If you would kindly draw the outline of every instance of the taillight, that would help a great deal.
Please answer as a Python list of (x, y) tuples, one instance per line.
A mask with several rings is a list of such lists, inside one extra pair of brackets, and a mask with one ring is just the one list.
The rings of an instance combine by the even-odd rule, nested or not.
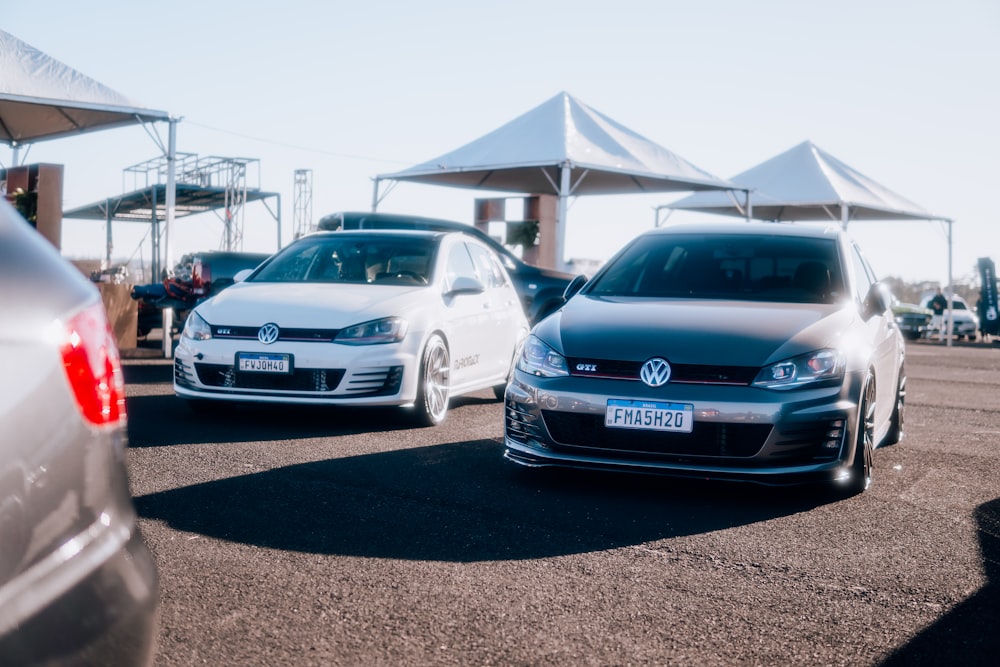
[(202, 295), (206, 293), (206, 285), (210, 283), (211, 279), (211, 270), (199, 260), (193, 263), (191, 276), (192, 288), (194, 294)]
[(66, 374), (83, 417), (94, 425), (114, 424), (126, 417), (124, 383), (121, 368), (119, 352), (102, 303), (96, 303), (77, 314), (66, 325), (61, 351)]

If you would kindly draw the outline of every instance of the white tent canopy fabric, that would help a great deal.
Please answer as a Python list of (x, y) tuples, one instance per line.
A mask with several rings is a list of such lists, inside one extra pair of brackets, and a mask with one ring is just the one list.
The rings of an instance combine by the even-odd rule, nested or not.
[(401, 180), (450, 186), (534, 194), (559, 194), (560, 168), (565, 165), (571, 167), (572, 195), (618, 194), (729, 188), (733, 186), (636, 133), (563, 92), (488, 134), (453, 151), (397, 173), (380, 175), (380, 180)]
[(696, 193), (669, 205), (671, 209), (743, 216), (772, 221), (829, 221), (842, 223), (845, 227), (851, 220), (945, 220), (892, 191), (821, 149), (809, 141), (806, 141), (731, 178), (732, 182), (749, 190), (752, 209), (749, 213), (724, 193)]
[(405, 170), (376, 176), (372, 210), (379, 206), (379, 181), (404, 181), (445, 186), (529, 194), (553, 194), (559, 197), (557, 240), (557, 257), (561, 263), (564, 244), (566, 198), (572, 196), (739, 189), (631, 130), (563, 92), (495, 130), (455, 150)]
[[(724, 193), (698, 192), (664, 207), (670, 209), (739, 216), (764, 220), (795, 222), (838, 222), (846, 229), (850, 221), (940, 221), (948, 224), (948, 292), (953, 294), (952, 263), (952, 220), (932, 213), (887, 188), (819, 148), (810, 141), (806, 141), (733, 177), (732, 182), (750, 191), (747, 208)], [(951, 345), (951, 319), (949, 307), (947, 344)]]
[(148, 109), (47, 55), (6, 32), (0, 30), (0, 142), (14, 146), (95, 130), (145, 122), (170, 120), (167, 112)]
[[(156, 140), (168, 162), (165, 209), (164, 244), (165, 259), (168, 265), (171, 259), (171, 240), (175, 211), (176, 185), (176, 120), (166, 112), (146, 108), (53, 58), (4, 31), (0, 30), (0, 142), (13, 147), (13, 164), (17, 167), (19, 147), (35, 142), (117, 127), (160, 121), (169, 122), (169, 133), (166, 145)], [(172, 311), (165, 308), (163, 330), (169, 333), (172, 325)], [(163, 354), (168, 358), (172, 355), (171, 336), (164, 335)]]

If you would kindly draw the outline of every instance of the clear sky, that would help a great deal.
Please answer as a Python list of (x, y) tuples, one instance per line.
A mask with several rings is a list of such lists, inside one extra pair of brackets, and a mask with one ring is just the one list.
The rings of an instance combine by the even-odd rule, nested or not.
[[(42, 9), (22, 2), (17, 11), (5, 11), (2, 29), (140, 104), (179, 116), (177, 150), (188, 154), (258, 159), (260, 188), (281, 194), (284, 241), (291, 240), (295, 169), (313, 170), (313, 219), (337, 210), (369, 210), (375, 175), (400, 171), (473, 141), (563, 91), (716, 176), (727, 179), (806, 140), (927, 210), (954, 219), (954, 276), (975, 281), (975, 260), (985, 255), (1000, 263), (1000, 7), (996, 0), (840, 0), (834, 3), (793, 0), (619, 0), (613, 3), (543, 0), (480, 3), (463, 0), (241, 1), (49, 0)], [(123, 169), (159, 156), (155, 142), (138, 126), (34, 144), (21, 160), (65, 164), (64, 203), (67, 210), (133, 189)], [(615, 196), (572, 199), (568, 213), (566, 258), (604, 259), (635, 235), (654, 225), (654, 208), (684, 195)], [(857, 222), (850, 226), (880, 274), (911, 280), (947, 280), (947, 232), (944, 223), (918, 222)], [(399, 183), (378, 209), (472, 221), (475, 198), (498, 193)], [(216, 214), (178, 219), (173, 253), (221, 248), (223, 223)], [(104, 257), (104, 222), (65, 220), (62, 253), (73, 258)], [(274, 219), (259, 202), (245, 207), (244, 250), (273, 251), (277, 245)], [(115, 223), (115, 258), (150, 258), (146, 224)], [(669, 222), (706, 217), (675, 212)], [(9, 167), (12, 153), (3, 146), (0, 163)]]

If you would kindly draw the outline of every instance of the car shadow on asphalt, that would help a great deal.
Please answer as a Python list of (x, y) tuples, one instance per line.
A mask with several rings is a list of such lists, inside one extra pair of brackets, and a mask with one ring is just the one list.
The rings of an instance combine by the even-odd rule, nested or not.
[(920, 665), (934, 666), (945, 665), (996, 665), (1000, 659), (1000, 573), (1000, 497), (977, 507), (975, 516), (986, 583), (982, 588), (952, 609), (881, 663), (881, 667), (898, 667)]
[(754, 523), (809, 510), (822, 502), (810, 494), (746, 485), (686, 481), (577, 471), (522, 470), (502, 459), (502, 444), (493, 440), (477, 440), (306, 463), (136, 497), (135, 502), (141, 517), (163, 521), (175, 529), (225, 540), (283, 550), (367, 557), (456, 562), (529, 559), (609, 549)]
[(168, 384), (172, 383), (173, 365), (172, 361), (160, 359), (145, 359), (143, 360), (123, 360), (122, 367), (122, 374), (126, 385), (133, 384), (154, 384), (163, 383)]
[[(405, 409), (388, 407), (275, 405), (267, 404), (221, 404), (209, 406), (206, 412), (195, 412), (186, 401), (171, 394), (131, 396), (126, 399), (129, 445), (133, 448), (153, 447), (215, 442), (281, 441), (298, 438), (330, 437), (416, 428), (414, 419)], [(472, 395), (452, 398), (451, 410), (467, 405), (498, 404), (495, 399)]]

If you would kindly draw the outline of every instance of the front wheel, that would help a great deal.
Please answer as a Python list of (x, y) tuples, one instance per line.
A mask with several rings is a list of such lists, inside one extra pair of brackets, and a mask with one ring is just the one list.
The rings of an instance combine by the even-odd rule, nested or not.
[(850, 472), (850, 476), (844, 488), (845, 496), (854, 496), (866, 491), (871, 485), (873, 477), (873, 465), (875, 418), (875, 381), (870, 375), (864, 386), (861, 400), (859, 404), (859, 419), (853, 463)]
[(435, 426), (444, 421), (447, 413), (450, 395), (450, 357), (448, 349), (442, 338), (436, 334), (431, 336), (425, 347), (420, 366), (420, 382), (415, 404), (415, 415), (417, 423), (422, 426)]
[(906, 377), (903, 366), (901, 367), (895, 400), (895, 403), (890, 423), (890, 427), (884, 442), (885, 445), (893, 445), (898, 443), (904, 438), (904, 422), (906, 387)]

